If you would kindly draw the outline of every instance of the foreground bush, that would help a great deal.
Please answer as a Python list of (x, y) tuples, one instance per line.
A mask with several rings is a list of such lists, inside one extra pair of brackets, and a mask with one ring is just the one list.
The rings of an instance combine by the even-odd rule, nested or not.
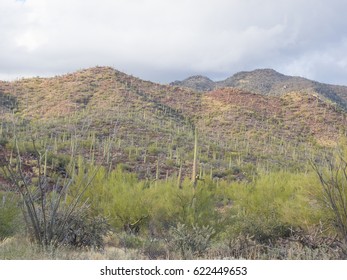
[(188, 226), (183, 224), (179, 224), (170, 230), (171, 243), (173, 247), (173, 249), (179, 251), (182, 259), (192, 258), (198, 256), (202, 256), (206, 252), (210, 245), (211, 239), (215, 232), (214, 229), (208, 226), (203, 226), (201, 227), (197, 225)]
[(14, 195), (12, 193), (8, 193), (0, 192), (0, 241), (8, 237), (12, 236), (17, 232), (19, 228), (20, 216), (20, 210), (18, 204), (18, 198)]
[(233, 201), (233, 205), (230, 210), (231, 221), (228, 232), (232, 237), (243, 236), (251, 236), (255, 241), (266, 244), (270, 244), (281, 238), (288, 238), (292, 232), (299, 228), (305, 229), (319, 222), (320, 216), (320, 212), (316, 212), (307, 196), (305, 188), (307, 183), (306, 180), (311, 180), (311, 174), (294, 174), (283, 172), (277, 172), (262, 175), (252, 183), (234, 183), (230, 191)]
[(312, 162), (313, 169), (319, 179), (320, 187), (315, 189), (311, 188), (312, 194), (316, 199), (320, 208), (320, 210), (326, 212), (325, 221), (335, 230), (342, 241), (345, 253), (347, 255), (347, 148), (338, 149), (333, 155), (326, 156), (323, 160)]

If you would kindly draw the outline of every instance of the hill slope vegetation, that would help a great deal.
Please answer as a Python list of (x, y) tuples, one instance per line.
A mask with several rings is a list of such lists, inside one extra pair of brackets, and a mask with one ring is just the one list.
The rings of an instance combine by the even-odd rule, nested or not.
[[(140, 176), (155, 176), (156, 162), (159, 157), (162, 166), (159, 176), (166, 176), (178, 171), (180, 165), (183, 164), (183, 173), (188, 174), (191, 166), (194, 128), (199, 130), (199, 156), (206, 161), (203, 169), (210, 172), (217, 167), (225, 171), (232, 165), (241, 165), (244, 161), (252, 164), (283, 165), (291, 168), (301, 164), (300, 156), (306, 156), (301, 149), (308, 152), (313, 148), (334, 146), (341, 135), (345, 134), (346, 114), (335, 105), (315, 93), (305, 91), (308, 81), (293, 84), (288, 93), (276, 92), (276, 88), (283, 89), (279, 82), (290, 86), (289, 80), (293, 79), (269, 70), (255, 71), (247, 84), (246, 73), (240, 73), (223, 83), (227, 88), (219, 89), (222, 83), (218, 83), (217, 89), (204, 93), (174, 86), (160, 85), (133, 77), (107, 67), (96, 67), (57, 77), (25, 79), (13, 82), (1, 82), (0, 87), (4, 123), (9, 121), (14, 110), (16, 117), (35, 127), (43, 134), (48, 132), (53, 137), (76, 134), (82, 139), (93, 137), (102, 144), (107, 138), (117, 143), (110, 152), (115, 164), (122, 163), (128, 165), (131, 171), (140, 172)], [(264, 88), (257, 90), (255, 79), (263, 81), (264, 86), (277, 79), (277, 83), (271, 87), (263, 86), (270, 90), (264, 95)], [(245, 86), (240, 90), (241, 80)]]

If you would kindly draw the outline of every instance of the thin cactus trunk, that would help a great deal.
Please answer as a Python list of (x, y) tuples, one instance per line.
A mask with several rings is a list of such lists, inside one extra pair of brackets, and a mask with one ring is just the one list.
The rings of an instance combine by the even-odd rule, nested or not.
[(159, 166), (159, 156), (157, 160), (156, 171), (156, 180), (159, 180), (159, 173), (160, 175)]
[(192, 178), (191, 178), (194, 185), (195, 187), (196, 185), (197, 167), (197, 155), (198, 137), (197, 129), (195, 126), (194, 137), (194, 156), (193, 161), (192, 174)]
[(182, 174), (182, 164), (181, 162), (180, 166), (177, 179), (177, 184), (178, 188), (181, 188)]

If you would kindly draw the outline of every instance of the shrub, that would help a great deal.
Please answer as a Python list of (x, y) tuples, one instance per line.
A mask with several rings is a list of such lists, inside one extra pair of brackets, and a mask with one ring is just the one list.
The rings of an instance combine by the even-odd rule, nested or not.
[(143, 253), (150, 259), (165, 259), (168, 252), (168, 249), (165, 243), (161, 240), (155, 240), (151, 239), (153, 240), (146, 240), (146, 241), (143, 246)]
[(105, 218), (101, 216), (93, 217), (86, 214), (88, 213), (87, 209), (83, 209), (83, 213), (75, 213), (70, 217), (70, 221), (68, 221), (69, 227), (68, 231), (60, 242), (60, 244), (79, 248), (87, 247), (97, 249), (104, 249), (104, 237), (110, 232), (110, 228)]
[(194, 256), (201, 256), (208, 249), (210, 245), (211, 239), (215, 232), (213, 228), (209, 226), (200, 226), (196, 225), (188, 226), (184, 224), (179, 223), (176, 227), (172, 227), (170, 231), (171, 243), (174, 249), (180, 252), (182, 259), (192, 258)]
[(122, 233), (120, 239), (120, 245), (125, 248), (128, 249), (138, 249), (142, 248), (144, 242), (142, 238), (138, 236), (134, 235), (130, 235), (125, 233)]
[(8, 142), (8, 140), (2, 136), (0, 134), (0, 148), (2, 146), (6, 146)]
[(251, 236), (257, 241), (263, 243), (270, 243), (281, 237), (284, 238), (289, 236), (292, 228), (303, 226), (303, 222), (309, 223), (307, 211), (309, 207), (308, 203), (301, 197), (302, 189), (302, 178), (303, 174), (292, 174), (284, 172), (275, 172), (277, 173), (264, 174), (251, 184), (241, 183), (234, 183), (232, 187), (233, 207), (229, 210), (232, 217), (233, 223), (229, 228), (231, 234), (235, 236), (242, 235), (247, 236)]
[(0, 241), (15, 234), (19, 227), (20, 221), (20, 209), (18, 205), (17, 206), (18, 202), (17, 198), (12, 194), (10, 193), (0, 193)]
[[(315, 172), (319, 179), (321, 188), (315, 189), (314, 194), (321, 207), (328, 213), (327, 220), (344, 241), (346, 247), (347, 245), (347, 148), (343, 148), (335, 152), (332, 156), (326, 156), (322, 162), (312, 162), (312, 165)], [(347, 255), (347, 248), (346, 253)]]
[(154, 143), (153, 143), (151, 144), (147, 147), (148, 156), (149, 155), (154, 156), (158, 156), (162, 151), (163, 150)]

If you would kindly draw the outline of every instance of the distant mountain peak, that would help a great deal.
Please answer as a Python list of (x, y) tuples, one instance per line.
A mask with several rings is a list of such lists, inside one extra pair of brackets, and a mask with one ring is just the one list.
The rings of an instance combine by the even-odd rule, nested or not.
[(258, 68), (260, 69), (256, 69), (248, 71), (242, 71), (235, 74), (246, 73), (256, 73), (270, 75), (274, 75), (285, 76), (284, 74), (280, 73), (277, 71), (271, 68)]
[(201, 75), (194, 75), (189, 77), (185, 80), (191, 80), (198, 79), (212, 81), (211, 79), (205, 76)]
[(189, 77), (182, 81), (176, 81), (170, 84), (172, 86), (179, 86), (193, 89), (197, 91), (209, 91), (213, 89), (214, 89), (214, 81), (205, 76), (199, 75), (195, 75), (190, 77)]

